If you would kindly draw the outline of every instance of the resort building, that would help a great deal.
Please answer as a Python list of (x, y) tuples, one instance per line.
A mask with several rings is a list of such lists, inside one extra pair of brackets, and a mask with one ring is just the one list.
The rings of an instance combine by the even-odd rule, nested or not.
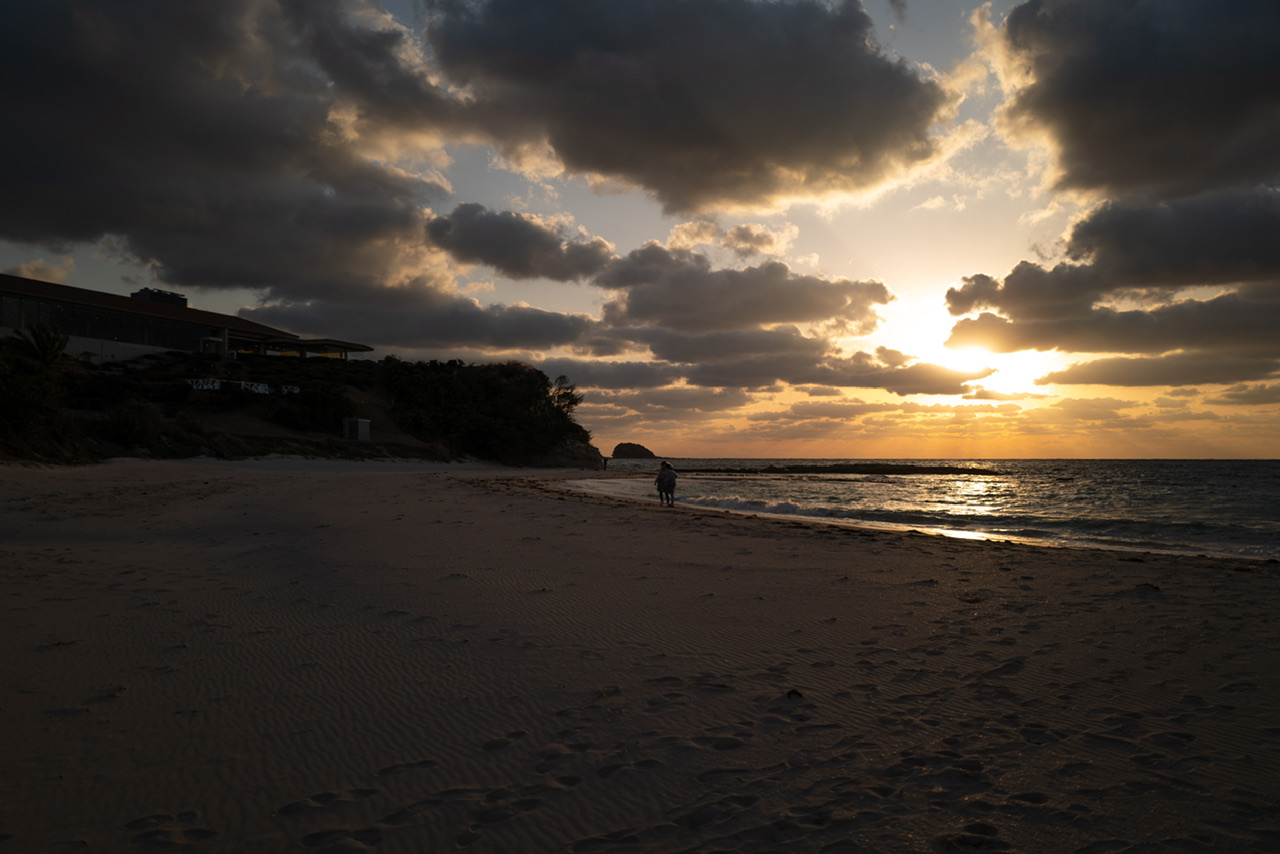
[(237, 353), (313, 356), (346, 359), (351, 352), (371, 352), (371, 346), (332, 339), (304, 339), (296, 335), (235, 316), (189, 308), (183, 295), (145, 287), (128, 297), (0, 274), (0, 338), (27, 327), (42, 324), (57, 328), (69, 337), (66, 353), (99, 363), (128, 360), (152, 353), (180, 351), (230, 357)]

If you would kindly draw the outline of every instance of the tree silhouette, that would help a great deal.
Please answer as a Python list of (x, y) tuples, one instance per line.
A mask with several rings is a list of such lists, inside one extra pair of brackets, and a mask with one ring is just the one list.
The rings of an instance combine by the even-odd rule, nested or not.
[(542, 371), (520, 361), (470, 366), (457, 360), (409, 363), (389, 356), (382, 361), (384, 384), (392, 399), (392, 412), (399, 425), (420, 439), (440, 443), (455, 453), (502, 461), (517, 461), (544, 453), (565, 441), (589, 441), (591, 434), (575, 422), (571, 414), (583, 398), (565, 376), (558, 377), (553, 384)]
[(62, 374), (52, 369), (61, 358), (67, 342), (67, 336), (54, 327), (34, 324), (3, 340), (0, 350), (0, 411), (0, 455), (15, 453), (22, 458), (26, 449), (47, 439), (54, 433), (62, 395)]
[(56, 327), (45, 324), (34, 324), (15, 332), (12, 338), (19, 352), (46, 368), (52, 367), (61, 359), (69, 340), (67, 334)]

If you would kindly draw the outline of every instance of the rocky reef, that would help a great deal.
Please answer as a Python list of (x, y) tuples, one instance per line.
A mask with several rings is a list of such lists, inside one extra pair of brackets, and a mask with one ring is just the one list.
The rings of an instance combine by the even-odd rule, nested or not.
[(616, 445), (613, 450), (612, 457), (616, 459), (656, 459), (656, 455), (646, 447), (636, 443), (624, 442)]

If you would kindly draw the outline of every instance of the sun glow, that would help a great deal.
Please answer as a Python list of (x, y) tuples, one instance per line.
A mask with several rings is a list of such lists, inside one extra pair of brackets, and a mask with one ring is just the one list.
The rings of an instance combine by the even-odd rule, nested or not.
[(929, 356), (920, 356), (921, 361), (927, 361), (953, 370), (965, 372), (979, 372), (985, 369), (996, 367), (993, 363), (997, 359), (996, 355), (981, 347), (971, 346), (963, 348), (951, 349), (940, 347), (933, 349)]
[(971, 387), (984, 389), (1002, 394), (1031, 394), (1042, 395), (1051, 393), (1047, 387), (1036, 385), (1036, 379), (1063, 367), (1064, 361), (1060, 354), (1031, 351), (1022, 351), (1015, 353), (986, 353), (986, 367), (996, 368), (996, 373), (971, 383)]
[(1064, 360), (1060, 354), (1031, 351), (1022, 351), (1014, 353), (995, 353), (980, 347), (970, 347), (954, 349), (940, 347), (919, 359), (954, 370), (969, 373), (978, 373), (987, 369), (994, 370), (992, 374), (967, 383), (972, 390), (981, 389), (1003, 395), (1043, 395), (1051, 393), (1046, 387), (1037, 385), (1036, 380), (1064, 366)]
[(905, 298), (883, 310), (887, 323), (884, 331), (904, 330), (909, 337), (887, 335), (883, 345), (903, 353), (915, 362), (933, 364), (964, 373), (977, 374), (989, 369), (993, 371), (990, 375), (970, 381), (967, 386), (975, 391), (979, 389), (1001, 395), (1044, 395), (1052, 393), (1045, 387), (1036, 385), (1035, 380), (1065, 366), (1066, 361), (1062, 355), (1054, 352), (1022, 351), (1014, 353), (997, 353), (980, 346), (949, 348), (942, 343), (948, 338), (956, 319), (945, 312), (926, 308)]
[(994, 371), (990, 375), (970, 381), (967, 386), (975, 390), (980, 389), (1005, 395), (1042, 395), (1050, 393), (1047, 388), (1036, 384), (1037, 379), (1065, 366), (1065, 361), (1060, 354), (1034, 351), (1022, 351), (1014, 353), (996, 353), (981, 347), (947, 348), (940, 345), (916, 348), (911, 354), (917, 361), (935, 364), (958, 372), (978, 374), (986, 370)]

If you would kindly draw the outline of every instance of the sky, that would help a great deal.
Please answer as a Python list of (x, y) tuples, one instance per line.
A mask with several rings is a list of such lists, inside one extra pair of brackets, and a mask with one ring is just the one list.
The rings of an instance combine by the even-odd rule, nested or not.
[(192, 306), (241, 316), (295, 333), (371, 344), (374, 358), (524, 361), (571, 380), (586, 397), (576, 416), (606, 456), (618, 442), (638, 442), (667, 457), (996, 458), (1274, 458), (1280, 455), (1280, 35), (1280, 5), (1271, 0), (996, 0), (400, 0), (14, 0), (0, 12), (0, 86), (8, 119), (0, 141), (0, 271), (116, 294), (151, 286), (186, 294)]

